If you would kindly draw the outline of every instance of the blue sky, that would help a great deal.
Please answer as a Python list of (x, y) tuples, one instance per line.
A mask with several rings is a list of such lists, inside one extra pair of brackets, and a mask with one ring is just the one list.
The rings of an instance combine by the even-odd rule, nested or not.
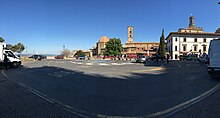
[(158, 42), (163, 27), (165, 30), (165, 37), (172, 31), (177, 31), (180, 27), (185, 29), (188, 25), (188, 19), (191, 13), (195, 18), (195, 25), (203, 28), (205, 32), (213, 32), (220, 27), (220, 5), (217, 4), (220, 0), (0, 0), (1, 7), (0, 8), (0, 37), (3, 37), (6, 41), (6, 43), (15, 44), (19, 42), (23, 43), (27, 48), (29, 53), (37, 52), (42, 53), (58, 54), (63, 48), (63, 44), (68, 49), (72, 50), (79, 49), (88, 49), (96, 45), (97, 42), (104, 34), (110, 38), (121, 38), (123, 45), (127, 39), (127, 26), (134, 26), (134, 41), (153, 42)]

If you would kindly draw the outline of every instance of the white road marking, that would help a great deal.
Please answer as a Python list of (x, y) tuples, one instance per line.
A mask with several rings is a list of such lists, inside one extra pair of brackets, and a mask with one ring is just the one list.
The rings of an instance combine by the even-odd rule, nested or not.
[(121, 63), (110, 63), (113, 65), (124, 65)]
[(75, 67), (82, 68), (88, 68), (92, 66), (77, 66)]
[(80, 65), (83, 63), (76, 63)]
[(191, 106), (197, 103), (211, 95), (213, 93), (220, 89), (220, 83), (216, 85), (216, 86), (202, 94), (201, 95), (191, 99), (187, 101), (175, 106), (170, 108), (163, 111), (158, 112), (145, 116), (148, 117), (156, 117), (168, 114), (171, 115), (183, 109)]
[(108, 66), (110, 64), (102, 63), (97, 64), (99, 65)]
[(59, 62), (54, 62), (59, 64), (60, 63), (66, 63), (63, 61)]
[(8, 77), (5, 73), (3, 69), (2, 71), (2, 75), (6, 77)]
[(51, 100), (49, 99), (48, 99), (46, 95), (41, 93), (40, 92), (29, 87), (23, 84), (18, 82), (19, 85), (27, 90), (32, 93), (45, 100), (53, 104), (55, 103)]
[(121, 63), (125, 65), (131, 65), (135, 63), (133, 63)]
[(86, 63), (86, 65), (94, 65), (91, 63)]
[[(196, 97), (175, 106), (162, 111), (161, 111), (151, 114), (144, 116), (137, 116), (140, 117), (154, 117), (165, 116), (170, 116), (175, 113), (181, 110), (191, 106), (201, 101), (209, 96), (220, 89), (220, 84), (219, 82), (216, 86), (209, 90)], [(83, 114), (93, 114), (70, 106), (58, 101), (54, 99), (49, 98), (48, 96), (32, 88), (27, 86), (27, 85), (17, 82), (11, 79), (13, 81), (30, 92), (43, 99), (48, 102), (56, 105), (57, 104), (62, 106), (67, 111), (79, 116), (84, 117), (90, 117), (86, 115)], [(109, 118), (116, 117), (125, 118), (129, 116), (123, 117), (125, 116), (109, 116), (101, 114), (95, 114), (93, 113), (94, 116), (101, 117), (105, 117)], [(2, 70), (2, 74), (6, 77), (8, 78), (9, 77), (5, 74), (4, 70)]]
[(47, 65), (48, 66), (50, 66), (50, 62), (51, 63), (55, 61), (49, 61)]

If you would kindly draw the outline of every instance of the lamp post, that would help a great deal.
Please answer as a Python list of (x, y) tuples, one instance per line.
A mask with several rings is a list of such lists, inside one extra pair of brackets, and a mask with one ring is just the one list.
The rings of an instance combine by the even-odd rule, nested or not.
[(63, 45), (63, 52), (65, 49), (65, 45)]

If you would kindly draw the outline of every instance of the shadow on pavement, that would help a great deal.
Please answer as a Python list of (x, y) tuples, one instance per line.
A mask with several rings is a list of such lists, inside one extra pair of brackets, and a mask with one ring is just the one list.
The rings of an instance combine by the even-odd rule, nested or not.
[[(126, 79), (123, 79), (115, 77), (113, 78), (102, 76), (98, 74), (86, 74), (80, 71), (70, 70), (63, 68), (56, 67), (50, 66), (42, 66), (44, 67), (30, 68), (24, 67), (20, 69), (7, 71), (7, 74), (12, 78), (16, 79), (16, 81), (23, 83), (45, 94), (49, 97), (57, 100), (65, 104), (81, 110), (86, 111), (92, 113), (108, 115), (115, 116), (142, 116), (161, 111), (179, 104), (199, 95), (208, 90), (217, 84), (219, 80), (210, 79), (204, 67), (197, 66), (190, 68), (184, 66), (180, 69), (168, 70), (162, 70), (165, 71), (161, 74), (152, 74), (143, 72), (141, 73), (130, 73), (134, 76), (126, 76)], [(16, 73), (12, 75), (9, 73)]]

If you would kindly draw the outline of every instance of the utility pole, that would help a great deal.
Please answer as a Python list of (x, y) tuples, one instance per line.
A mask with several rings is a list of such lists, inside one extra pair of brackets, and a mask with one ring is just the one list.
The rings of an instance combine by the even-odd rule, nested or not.
[(26, 56), (29, 56), (27, 54), (28, 50), (27, 49), (27, 45), (26, 48)]

